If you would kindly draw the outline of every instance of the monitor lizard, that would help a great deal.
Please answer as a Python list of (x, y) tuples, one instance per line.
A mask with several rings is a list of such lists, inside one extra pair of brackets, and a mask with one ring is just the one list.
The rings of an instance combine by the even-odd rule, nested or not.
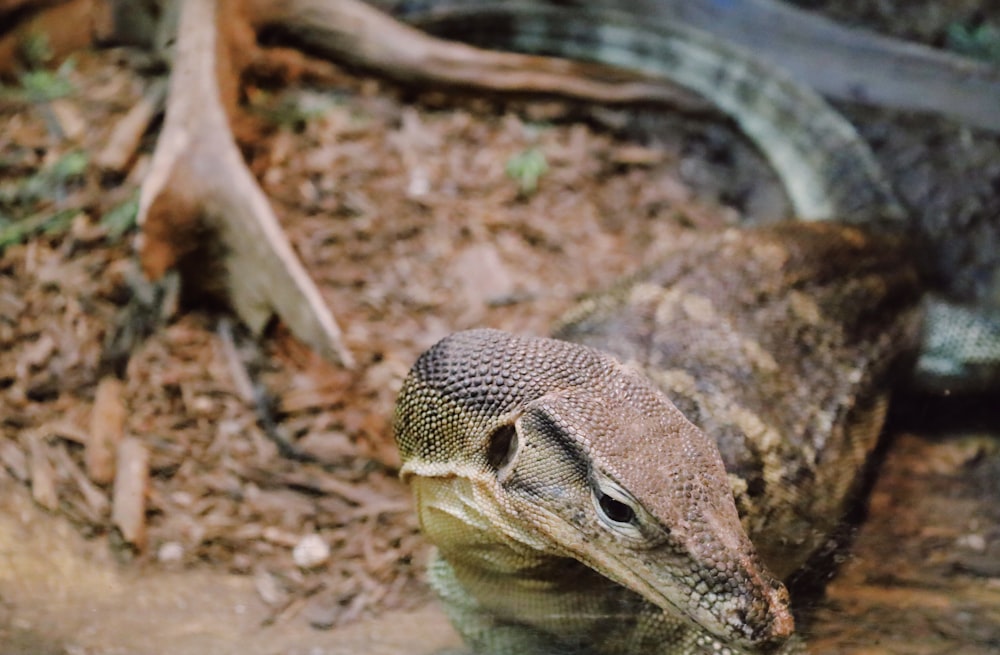
[[(764, 134), (807, 133), (821, 155), (833, 144), (835, 157), (803, 157), (804, 175), (830, 194), (802, 194), (796, 207), (819, 207), (804, 218), (840, 218), (842, 222), (792, 223), (688, 235), (659, 263), (583, 303), (568, 314), (552, 340), (481, 330), (452, 334), (420, 357), (404, 383), (397, 405), (396, 434), (403, 460), (402, 477), (412, 485), (422, 528), (438, 549), (429, 576), (457, 628), (477, 652), (497, 654), (616, 653), (654, 654), (800, 652), (783, 580), (809, 557), (837, 524), (881, 430), (892, 380), (911, 365), (922, 338), (950, 321), (937, 317), (920, 336), (927, 310), (912, 245), (880, 220), (899, 221), (900, 211), (863, 142), (820, 100), (779, 78), (778, 90), (794, 102), (777, 112), (764, 89), (776, 88), (771, 75), (738, 54), (705, 90), (735, 93), (740, 111), (766, 109), (737, 119)], [(580, 50), (573, 16), (550, 9), (495, 24), (534, 35), (517, 40), (517, 47), (565, 54)], [(618, 41), (612, 63), (637, 62), (657, 69), (655, 41)], [(761, 148), (783, 149), (766, 139)]]
[(455, 333), (421, 355), (405, 382), (397, 404), (396, 434), (403, 460), (402, 475), (413, 487), (421, 527), (438, 552), (429, 576), (454, 623), (477, 654), (630, 653), (799, 652), (800, 642), (783, 645), (794, 627), (786, 591), (779, 581), (799, 567), (838, 523), (883, 424), (889, 380), (916, 346), (919, 334), (920, 281), (897, 240), (834, 224), (792, 223), (692, 237), (659, 265), (577, 307), (550, 339), (479, 330)]

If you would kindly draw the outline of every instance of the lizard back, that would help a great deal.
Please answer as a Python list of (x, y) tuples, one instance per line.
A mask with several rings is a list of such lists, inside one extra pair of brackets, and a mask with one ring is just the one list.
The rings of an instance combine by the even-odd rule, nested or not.
[(717, 442), (730, 477), (742, 522), (764, 561), (779, 578), (792, 573), (825, 541), (838, 521), (883, 425), (891, 376), (918, 344), (921, 285), (902, 239), (835, 224), (788, 224), (681, 237), (669, 256), (607, 292), (584, 301), (566, 316), (554, 336), (602, 349), (640, 370), (664, 392), (686, 417)]

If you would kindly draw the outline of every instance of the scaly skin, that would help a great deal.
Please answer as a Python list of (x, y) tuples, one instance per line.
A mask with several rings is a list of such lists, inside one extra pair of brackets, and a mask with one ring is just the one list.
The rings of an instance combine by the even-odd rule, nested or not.
[(678, 243), (675, 252), (613, 289), (582, 303), (565, 317), (555, 336), (596, 347), (635, 367), (660, 387), (687, 418), (713, 437), (720, 448), (746, 530), (767, 565), (782, 579), (797, 570), (827, 539), (839, 521), (881, 430), (890, 388), (905, 374), (919, 340), (921, 283), (900, 240), (834, 224), (793, 224), (692, 235)]
[[(775, 581), (793, 573), (823, 542), (840, 519), (881, 428), (894, 371), (909, 360), (919, 339), (921, 286), (908, 251), (896, 240), (843, 226), (796, 224), (692, 236), (659, 264), (576, 308), (557, 334), (613, 353), (626, 367), (578, 345), (478, 331), (453, 335), (422, 355), (405, 383), (398, 402), (397, 436), (424, 530), (439, 551), (429, 574), (455, 625), (477, 652), (498, 655), (573, 653), (651, 655), (798, 652), (784, 590)], [(436, 0), (410, 8), (408, 18), (438, 34), (455, 35), (483, 46), (587, 59), (669, 78), (702, 93), (735, 120), (773, 163), (801, 219), (834, 218), (864, 224), (901, 216), (870, 152), (848, 123), (814, 95), (735, 49), (695, 31), (606, 11), (489, 0)], [(934, 347), (936, 371), (1000, 361), (997, 320), (967, 321), (954, 312), (932, 312), (925, 343)]]
[[(781, 645), (793, 627), (784, 589), (775, 580), (794, 571), (827, 537), (840, 518), (879, 432), (894, 368), (914, 349), (918, 325), (919, 284), (898, 243), (848, 227), (800, 223), (692, 237), (661, 263), (571, 312), (559, 335), (613, 352), (618, 361), (581, 345), (480, 330), (452, 335), (421, 356), (406, 380), (397, 405), (396, 435), (404, 462), (402, 475), (413, 487), (423, 530), (439, 551), (430, 576), (456, 626), (477, 652), (499, 655), (565, 653), (667, 655), (719, 652), (797, 652), (798, 642)], [(609, 519), (600, 501), (605, 494), (627, 506), (623, 525)]]
[[(440, 551), (431, 576), (458, 628), (477, 652), (502, 655), (580, 652), (605, 653), (694, 653), (714, 638), (744, 648), (769, 649), (787, 639), (793, 627), (786, 590), (761, 565), (741, 526), (716, 446), (643, 377), (595, 350), (554, 340), (512, 336), (499, 331), (483, 330), (453, 334), (420, 357), (403, 386), (397, 407), (396, 435), (404, 461), (402, 476), (413, 485), (422, 529)], [(611, 503), (611, 515), (600, 507)]]

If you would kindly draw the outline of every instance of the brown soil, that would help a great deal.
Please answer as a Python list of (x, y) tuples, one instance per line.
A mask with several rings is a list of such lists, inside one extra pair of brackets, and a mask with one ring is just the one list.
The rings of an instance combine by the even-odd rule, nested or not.
[[(349, 373), (320, 361), (277, 329), (265, 339), (258, 378), (275, 398), (280, 436), (312, 461), (285, 458), (234, 379), (235, 349), (221, 318), (204, 307), (183, 311), (133, 351), (121, 393), (127, 434), (141, 438), (151, 456), (146, 548), (128, 546), (111, 522), (109, 486), (89, 482), (83, 456), (106, 341), (122, 324), (133, 266), (128, 238), (115, 238), (101, 217), (133, 193), (148, 163), (152, 136), (125, 176), (87, 169), (51, 183), (37, 200), (23, 196), (24, 179), (76, 149), (93, 157), (145, 85), (134, 52), (79, 53), (70, 96), (50, 103), (0, 102), (0, 210), (15, 217), (66, 209), (66, 224), (4, 249), (0, 263), (0, 498), (0, 558), (9, 561), (0, 583), (0, 652), (130, 653), (135, 652), (425, 652), (456, 643), (431, 601), (420, 572), (426, 555), (405, 488), (395, 479), (398, 460), (391, 438), (392, 404), (402, 378), (419, 352), (450, 331), (483, 325), (540, 335), (580, 294), (600, 288), (667, 250), (674, 230), (784, 215), (788, 207), (761, 158), (728, 127), (703, 119), (541, 101), (509, 101), (406, 90), (323, 66), (323, 86), (286, 88), (250, 83), (246, 98), (268, 127), (245, 152), (300, 255), (340, 322), (360, 367)], [(1000, 487), (1000, 448), (984, 431), (952, 428), (943, 436), (902, 436), (892, 443), (874, 489), (869, 513), (807, 627), (818, 653), (988, 653), (1000, 648)], [(966, 239), (945, 239), (955, 287), (982, 298), (991, 282), (978, 276), (996, 241), (1000, 139), (931, 120), (852, 109), (924, 224), (955, 215)], [(512, 158), (536, 148), (549, 166), (535, 191), (524, 191), (504, 170)], [(312, 534), (330, 547), (330, 557), (307, 569), (294, 563), (294, 548)]]

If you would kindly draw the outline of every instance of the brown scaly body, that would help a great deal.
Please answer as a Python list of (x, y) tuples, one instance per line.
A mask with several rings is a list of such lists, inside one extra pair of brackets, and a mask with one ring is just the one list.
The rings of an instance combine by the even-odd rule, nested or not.
[(893, 374), (908, 362), (918, 343), (920, 283), (901, 241), (836, 224), (794, 224), (693, 236), (662, 261), (609, 293), (585, 302), (565, 318), (555, 335), (604, 350), (644, 372), (692, 422), (711, 435), (718, 445), (731, 478), (744, 526), (765, 562), (781, 578), (796, 570), (827, 538), (844, 513), (844, 504), (880, 434)]
[(790, 636), (793, 625), (785, 589), (762, 566), (740, 525), (718, 449), (646, 379), (596, 350), (556, 340), (520, 337), (488, 329), (453, 334), (421, 356), (405, 383), (398, 402), (396, 432), (404, 462), (401, 475), (413, 485), (422, 529), (440, 552), (429, 573), (453, 621), (476, 652), (500, 655), (568, 653), (695, 653), (721, 641), (747, 648), (772, 648)]
[[(794, 638), (786, 593), (779, 584), (827, 540), (842, 514), (881, 429), (893, 371), (914, 355), (922, 324), (921, 285), (902, 240), (842, 224), (795, 224), (682, 236), (661, 263), (583, 304), (568, 316), (556, 335), (585, 346), (478, 331), (452, 335), (422, 356), (407, 379), (398, 402), (397, 435), (404, 461), (403, 476), (413, 484), (422, 526), (439, 551), (429, 575), (456, 627), (477, 652), (492, 655), (690, 655), (700, 653), (798, 653), (803, 645)], [(481, 3), (470, 0), (442, 0), (442, 11), (429, 24), (501, 47), (590, 59), (666, 77), (703, 93), (732, 117), (765, 152), (785, 184), (801, 218), (834, 218), (858, 224), (901, 216), (869, 150), (847, 123), (817, 97), (732, 48), (687, 30), (611, 12), (520, 3)], [(931, 313), (929, 343), (964, 322)], [(970, 352), (960, 339), (946, 339), (941, 351), (948, 366)], [(600, 356), (590, 346), (611, 353), (626, 366)]]
[[(440, 550), (430, 576), (457, 627), (478, 652), (500, 655), (566, 653), (675, 655), (718, 652), (800, 652), (797, 640), (783, 643), (792, 626), (785, 593), (770, 576), (786, 577), (825, 541), (839, 519), (881, 427), (891, 374), (915, 346), (919, 325), (919, 283), (898, 242), (835, 224), (791, 224), (688, 236), (659, 264), (580, 306), (568, 316), (558, 335), (613, 353), (625, 366), (577, 344), (479, 330), (452, 335), (422, 356), (405, 382), (398, 405), (397, 434), (404, 461), (403, 476), (413, 484), (423, 529)], [(623, 534), (601, 512), (621, 510), (639, 536)], [(603, 507), (604, 492), (629, 507)], [(735, 522), (734, 490), (743, 527)]]

